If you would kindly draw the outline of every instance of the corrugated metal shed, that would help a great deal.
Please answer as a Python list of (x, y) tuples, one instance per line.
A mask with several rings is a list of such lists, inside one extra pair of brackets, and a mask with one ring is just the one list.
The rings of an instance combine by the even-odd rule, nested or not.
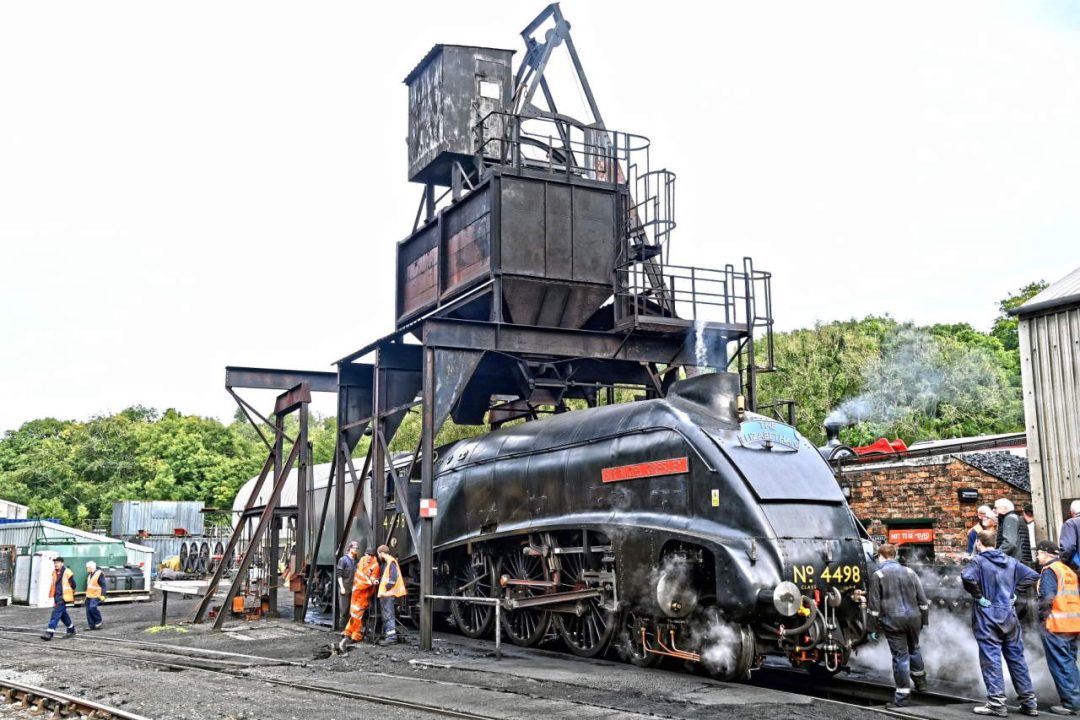
[[(290, 472), (289, 476), (282, 490), (279, 502), (279, 507), (295, 507), (297, 503), (297, 471), (294, 467)], [(248, 480), (239, 490), (233, 504), (233, 524), (235, 524), (246, 503), (257, 480), (257, 476)], [(319, 490), (328, 486), (331, 463), (325, 463), (312, 466), (313, 488)], [(268, 477), (259, 493), (254, 506), (258, 507), (265, 506), (272, 492), (273, 478)]]
[[(71, 538), (75, 538), (94, 543), (121, 543), (117, 539), (44, 520), (26, 520), (18, 522), (7, 523), (0, 525), (0, 545), (26, 546), (36, 542), (45, 543), (53, 539), (63, 540)], [(153, 552), (152, 548), (135, 545), (137, 549), (147, 552)]]
[(1032, 497), (1039, 533), (1056, 538), (1070, 501), (1080, 497), (1080, 267), (1013, 312), (1020, 316), (1019, 331), (1025, 422), (1028, 438)]
[(1056, 308), (1080, 303), (1080, 266), (1068, 275), (1048, 287), (1021, 306), (1013, 310), (1011, 314), (1018, 315), (1022, 317), (1036, 313)]
[(134, 535), (141, 530), (146, 530), (152, 535), (173, 535), (176, 529), (183, 529), (192, 535), (202, 535), (204, 528), (203, 503), (199, 501), (166, 501), (126, 500), (113, 502), (111, 533), (118, 538)]

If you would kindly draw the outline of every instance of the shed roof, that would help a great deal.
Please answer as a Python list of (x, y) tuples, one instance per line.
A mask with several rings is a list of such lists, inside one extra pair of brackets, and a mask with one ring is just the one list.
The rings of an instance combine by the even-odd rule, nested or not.
[(409, 73), (403, 81), (404, 84), (408, 85), (419, 75), (430, 62), (446, 48), (474, 49), (510, 53), (512, 56), (516, 51), (509, 49), (470, 45), (460, 45), (439, 43), (434, 45)]
[(1011, 315), (1027, 316), (1040, 312), (1050, 310), (1069, 305), (1080, 305), (1080, 266), (1030, 299), (1022, 305), (1010, 311)]

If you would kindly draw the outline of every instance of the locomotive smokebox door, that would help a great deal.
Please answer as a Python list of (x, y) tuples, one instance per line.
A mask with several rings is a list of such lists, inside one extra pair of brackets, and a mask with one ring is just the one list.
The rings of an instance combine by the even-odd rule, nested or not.
[[(477, 124), (484, 120), (487, 137), (501, 137), (502, 118), (491, 113), (509, 111), (513, 93), (511, 68), (514, 51), (488, 48), (439, 44), (433, 47), (404, 81), (409, 90), (408, 173), (410, 181), (450, 187), (453, 164), (459, 161), (466, 170), (471, 166), (477, 148), (474, 141)], [(500, 151), (497, 140), (485, 151), (497, 155)]]

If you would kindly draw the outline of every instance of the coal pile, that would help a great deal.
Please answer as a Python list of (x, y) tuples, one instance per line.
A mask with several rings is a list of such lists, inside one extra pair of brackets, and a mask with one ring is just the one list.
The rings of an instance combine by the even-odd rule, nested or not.
[(1008, 452), (997, 451), (993, 452), (971, 453), (957, 456), (965, 463), (1027, 492), (1031, 491), (1030, 482), (1029, 467), (1027, 459)]

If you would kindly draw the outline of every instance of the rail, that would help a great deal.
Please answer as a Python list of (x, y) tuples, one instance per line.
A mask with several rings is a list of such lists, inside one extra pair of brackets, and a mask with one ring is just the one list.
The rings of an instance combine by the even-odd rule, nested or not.
[(54, 717), (62, 717), (80, 714), (102, 719), (111, 718), (118, 720), (152, 720), (146, 717), (115, 708), (84, 698), (78, 697), (47, 688), (21, 683), (7, 679), (0, 679), (0, 703), (5, 704), (18, 703), (17, 709), (25, 709), (34, 708), (33, 713), (52, 712)]

